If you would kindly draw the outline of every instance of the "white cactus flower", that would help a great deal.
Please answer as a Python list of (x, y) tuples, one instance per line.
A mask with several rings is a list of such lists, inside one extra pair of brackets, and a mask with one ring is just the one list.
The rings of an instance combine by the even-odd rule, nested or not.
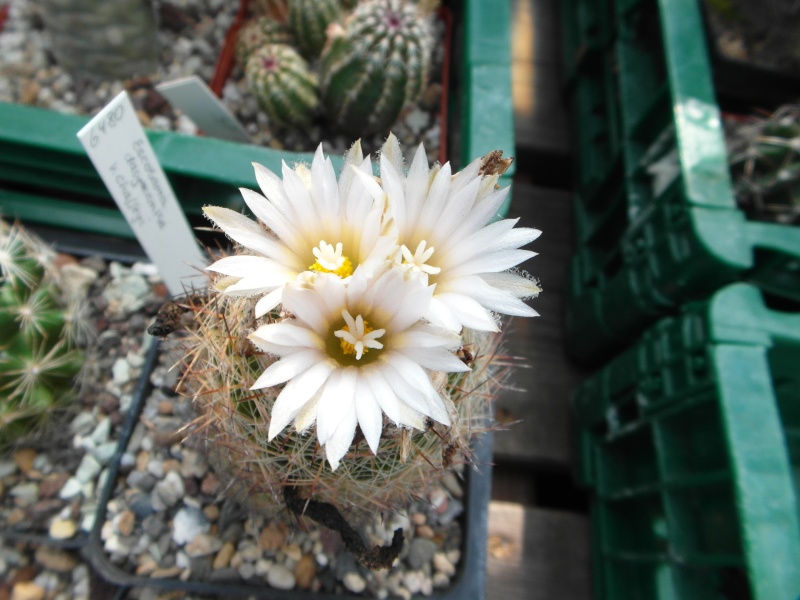
[(292, 170), (283, 164), (283, 180), (261, 165), (254, 165), (257, 179), (264, 196), (248, 189), (241, 190), (245, 201), (260, 223), (229, 209), (211, 206), (204, 208), (204, 213), (231, 238), (252, 254), (225, 257), (210, 265), (207, 269), (238, 279), (223, 289), (224, 293), (244, 295), (263, 295), (256, 306), (256, 316), (262, 316), (280, 304), (284, 286), (305, 272), (333, 273), (342, 278), (348, 278), (359, 265), (379, 267), (394, 248), (394, 236), (389, 235), (385, 219), (384, 199), (370, 196), (356, 172), (372, 176), (370, 159), (364, 159), (357, 141), (348, 153), (342, 174), (338, 181), (330, 160), (324, 156), (320, 145), (309, 168), (301, 164)]
[[(540, 291), (538, 283), (526, 274), (509, 270), (536, 254), (519, 248), (536, 239), (542, 232), (531, 228), (515, 228), (518, 218), (493, 221), (508, 192), (508, 188), (496, 190), (497, 176), (482, 176), (480, 158), (452, 177), (449, 163), (429, 169), (424, 148), (420, 144), (406, 176), (404, 175), (402, 155), (397, 139), (391, 134), (383, 146), (380, 162), (381, 188), (388, 200), (388, 210), (397, 228), (397, 263), (409, 272), (416, 273), (436, 289), (426, 319), (457, 332), (466, 326), (475, 330), (498, 331), (493, 313), (521, 316), (537, 316), (537, 312), (521, 300), (536, 296)], [(367, 183), (377, 202), (382, 194)]]
[(261, 326), (248, 337), (261, 350), (279, 357), (254, 383), (253, 390), (285, 384), (273, 405), (268, 434), (270, 441), (293, 422), (299, 432), (315, 424), (318, 441), (324, 446), (329, 465), (335, 470), (351, 445), (358, 424), (373, 454), (377, 453), (385, 415), (397, 425), (423, 429), (425, 416), (445, 425), (450, 424), (449, 399), (433, 386), (430, 372), (458, 372), (470, 369), (451, 352), (460, 346), (460, 336), (422, 321), (434, 290), (417, 279), (406, 279), (399, 270), (391, 268), (370, 279), (366, 269), (357, 269), (347, 283), (333, 274), (322, 274), (316, 277), (313, 285), (290, 285), (283, 290), (283, 306), (294, 318)]

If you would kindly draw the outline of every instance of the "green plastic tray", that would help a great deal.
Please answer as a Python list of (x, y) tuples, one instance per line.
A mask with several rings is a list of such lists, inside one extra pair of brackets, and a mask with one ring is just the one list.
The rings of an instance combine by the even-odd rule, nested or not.
[[(118, 237), (133, 238), (133, 233), (117, 209), (75, 136), (89, 118), (0, 102), (0, 213), (32, 223)], [(510, 47), (510, 1), (487, 4), (478, 0), (455, 0), (449, 4), (453, 12), (456, 30), (452, 52), (454, 84), (458, 86), (457, 93), (451, 92), (455, 105), (449, 125), (453, 160), (461, 166), (493, 149), (501, 149), (507, 157), (514, 153), (513, 111), (511, 106)], [(278, 171), (282, 162), (309, 162), (313, 155), (285, 152), (208, 138), (186, 136), (170, 132), (149, 132), (148, 136), (184, 210), (192, 223), (207, 224), (201, 217), (201, 206), (212, 203), (239, 210), (244, 206), (237, 187), (257, 187), (251, 164), (257, 162)], [(513, 165), (501, 183), (507, 186), (513, 173)], [(506, 215), (511, 195), (500, 213)], [(335, 166), (340, 166), (342, 161), (334, 157)]]
[(738, 282), (720, 290), (709, 301), (687, 304), (680, 316), (663, 319), (645, 333), (637, 345), (625, 351), (576, 390), (573, 401), (579, 429), (579, 480), (593, 489), (592, 510), (594, 579), (596, 599), (700, 600), (748, 598), (755, 600), (796, 600), (800, 595), (800, 348), (800, 312), (788, 313), (767, 309), (758, 288)]
[[(567, 340), (572, 354), (585, 362), (595, 362), (634, 342), (641, 331), (660, 316), (674, 314), (684, 302), (705, 298), (727, 282), (746, 280), (785, 297), (800, 301), (800, 228), (749, 221), (736, 206), (730, 181), (719, 110), (714, 95), (701, 18), (696, 0), (618, 0), (610, 6), (607, 17), (613, 20), (612, 34), (576, 66), (566, 89), (572, 105), (577, 152), (575, 215), (577, 247), (571, 266), (567, 321)], [(571, 13), (565, 10), (565, 30), (570, 28)], [(600, 12), (603, 6), (574, 1)]]
[[(26, 106), (0, 103), (0, 212), (26, 222), (124, 238), (133, 238), (134, 234), (117, 208), (75, 135), (90, 119)], [(209, 138), (192, 137), (169, 132), (147, 131), (147, 135), (187, 216), (196, 219), (200, 217), (202, 206), (212, 203), (239, 210), (243, 205), (238, 187), (257, 187), (251, 164), (257, 162), (278, 171), (282, 160), (311, 160), (313, 154), (293, 154)]]

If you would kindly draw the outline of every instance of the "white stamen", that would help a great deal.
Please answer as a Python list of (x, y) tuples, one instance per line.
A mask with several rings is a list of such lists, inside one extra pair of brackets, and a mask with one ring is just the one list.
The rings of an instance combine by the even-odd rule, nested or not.
[(418, 245), (415, 252), (412, 254), (408, 247), (404, 245), (401, 248), (404, 264), (414, 271), (419, 271), (427, 274), (434, 275), (440, 273), (442, 269), (426, 264), (434, 252), (434, 247), (426, 248), (427, 243), (424, 239)]
[(312, 252), (320, 266), (330, 271), (335, 271), (343, 265), (345, 258), (343, 255), (343, 243), (337, 243), (335, 249), (332, 244), (328, 244), (323, 240), (321, 240), (319, 246), (313, 249)]

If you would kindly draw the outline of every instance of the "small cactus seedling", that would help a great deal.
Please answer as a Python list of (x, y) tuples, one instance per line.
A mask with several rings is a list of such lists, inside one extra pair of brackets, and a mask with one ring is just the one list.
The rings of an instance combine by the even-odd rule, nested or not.
[(395, 121), (404, 107), (417, 99), (426, 85), (431, 60), (432, 38), (431, 10), (430, 3), (417, 4), (400, 0), (370, 0), (359, 5), (345, 22), (343, 28), (334, 29), (328, 46), (322, 57), (321, 72), (322, 101), (328, 118), (334, 127), (346, 133), (355, 135), (387, 131)]
[(291, 46), (280, 44), (268, 44), (252, 54), (246, 65), (246, 77), (248, 86), (269, 118), (279, 125), (305, 128), (310, 124), (319, 106), (317, 77), (310, 70), (305, 60)]
[(296, 38), (301, 51), (309, 60), (318, 57), (323, 48), (327, 39), (327, 28), (334, 22), (342, 16), (342, 3), (338, 0), (290, 0), (288, 13), (289, 25)]
[(268, 44), (283, 44), (290, 45), (294, 42), (291, 33), (284, 24), (268, 16), (264, 16), (248, 21), (238, 34), (236, 46), (236, 55), (238, 64), (244, 68), (249, 58), (255, 51)]
[(731, 172), (737, 203), (752, 219), (791, 223), (800, 223), (800, 105), (790, 105), (781, 108), (768, 118), (754, 122), (728, 123), (727, 130)]
[(76, 347), (76, 331), (80, 329), (78, 299), (67, 299), (59, 287), (58, 273), (52, 266), (52, 253), (41, 241), (16, 226), (9, 227), (3, 223), (0, 229), (0, 266), (2, 273), (0, 284), (0, 443), (4, 444), (25, 433), (48, 417), (51, 410), (65, 402), (72, 390), (72, 382), (83, 364), (83, 352)]

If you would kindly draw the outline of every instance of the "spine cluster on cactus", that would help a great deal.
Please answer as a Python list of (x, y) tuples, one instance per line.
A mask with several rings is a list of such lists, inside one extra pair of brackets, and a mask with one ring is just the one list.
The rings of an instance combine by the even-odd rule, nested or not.
[(416, 100), (424, 89), (429, 73), (432, 42), (432, 28), (429, 2), (420, 5), (402, 0), (369, 0), (358, 5), (339, 31), (334, 32), (322, 57), (320, 80), (323, 104), (328, 118), (336, 128), (343, 132), (356, 135), (373, 132), (384, 132), (394, 123), (404, 106)]
[(491, 402), (504, 378), (505, 366), (497, 358), (501, 336), (471, 331), (471, 351), (477, 358), (471, 371), (441, 378), (440, 383), (455, 403), (458, 418), (450, 428), (434, 423), (424, 432), (397, 427), (386, 419), (378, 453), (374, 455), (363, 440), (354, 442), (346, 459), (336, 471), (329, 468), (314, 432), (287, 431), (286, 435), (268, 441), (269, 420), (278, 392), (275, 388), (251, 391), (252, 384), (274, 359), (256, 350), (246, 337), (256, 326), (253, 316), (254, 298), (212, 295), (193, 302), (194, 327), (190, 333), (184, 366), (183, 391), (192, 396), (205, 421), (201, 426), (222, 472), (230, 473), (232, 488), (248, 498), (257, 510), (275, 514), (284, 509), (283, 492), (286, 486), (298, 488), (301, 494), (332, 505), (341, 511), (355, 517), (377, 511), (398, 510), (440, 480), (450, 465), (465, 461), (471, 436), (487, 430), (491, 422)]
[(751, 218), (786, 223), (800, 223), (800, 105), (789, 105), (781, 108), (768, 118), (752, 122), (728, 124), (728, 146), (731, 171), (737, 202)]
[(327, 27), (342, 16), (342, 3), (338, 0), (290, 0), (288, 15), (289, 25), (297, 40), (300, 49), (303, 55), (310, 59), (318, 57), (324, 46), (327, 38)]
[(83, 352), (76, 346), (77, 331), (81, 328), (79, 300), (66, 298), (59, 288), (58, 273), (53, 267), (49, 250), (41, 241), (24, 231), (18, 226), (8, 227), (4, 223), (0, 230), (0, 267), (2, 274), (0, 285), (0, 443), (5, 443), (26, 432), (49, 416), (50, 411), (67, 400), (72, 390), (72, 382), (83, 364)]
[(245, 72), (248, 86), (269, 118), (280, 125), (304, 128), (308, 126), (317, 112), (319, 106), (317, 77), (309, 68), (306, 62), (291, 46), (280, 44), (269, 44), (254, 52), (248, 59)]
[(236, 47), (236, 55), (238, 64), (244, 68), (249, 58), (255, 51), (268, 44), (280, 44), (291, 45), (294, 41), (291, 33), (284, 24), (268, 16), (251, 19), (238, 33)]

